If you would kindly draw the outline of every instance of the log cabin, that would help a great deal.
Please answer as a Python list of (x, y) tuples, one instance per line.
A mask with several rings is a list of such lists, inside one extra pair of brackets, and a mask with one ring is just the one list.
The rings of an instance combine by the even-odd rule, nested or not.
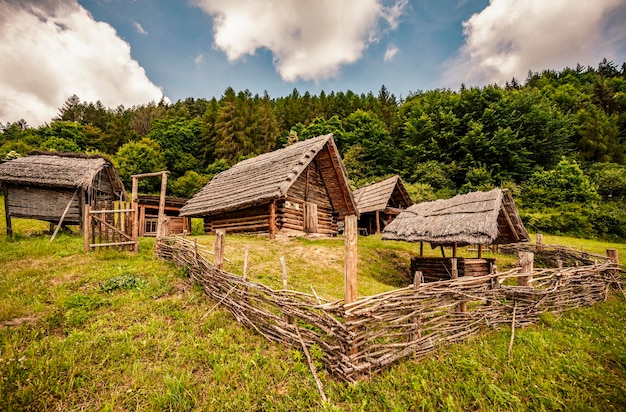
[(359, 188), (354, 191), (354, 195), (360, 215), (358, 223), (359, 231), (365, 234), (378, 233), (394, 219), (400, 212), (413, 204), (411, 199), (402, 182), (402, 179), (397, 175), (372, 184)]
[[(445, 257), (444, 247), (452, 247), (452, 258), (457, 259), (455, 263), (458, 276), (475, 276), (489, 274), (496, 259), (482, 259), (483, 246), (525, 242), (529, 240), (529, 235), (520, 217), (510, 192), (497, 188), (487, 192), (473, 192), (448, 199), (422, 203), (411, 206), (397, 216), (383, 231), (382, 240), (396, 240), (420, 243), (420, 256), (411, 258), (411, 273), (421, 270), (425, 281), (445, 280), (452, 277), (452, 260)], [(478, 259), (457, 258), (457, 246), (477, 245)], [(441, 247), (443, 258), (423, 257), (423, 243), (430, 243), (431, 247)]]
[[(147, 237), (156, 236), (160, 196), (140, 195), (139, 194), (137, 204), (139, 224), (138, 225), (138, 236), (143, 237)], [(179, 214), (181, 208), (185, 203), (187, 199), (175, 197), (165, 196), (164, 213), (168, 221), (168, 233), (171, 235), (182, 234), (191, 232), (191, 217), (180, 217)]]
[(24, 218), (40, 220), (59, 225), (82, 225), (84, 205), (93, 205), (97, 202), (110, 202), (127, 199), (124, 186), (111, 161), (100, 155), (88, 155), (72, 153), (59, 153), (35, 152), (28, 156), (0, 163), (0, 179), (4, 195), (7, 234), (12, 235), (12, 218)]
[(328, 134), (305, 140), (275, 151), (245, 160), (218, 174), (181, 208), (180, 216), (203, 217), (205, 233), (213, 233), (219, 228), (231, 233), (262, 233), (274, 238), (277, 234), (294, 235), (309, 235), (316, 234), (333, 236), (338, 233), (338, 220), (348, 215), (358, 215), (358, 210), (347, 177), (347, 173), (332, 136)]

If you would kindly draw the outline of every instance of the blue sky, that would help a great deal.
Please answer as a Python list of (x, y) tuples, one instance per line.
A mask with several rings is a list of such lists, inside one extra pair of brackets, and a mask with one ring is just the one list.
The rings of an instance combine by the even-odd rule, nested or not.
[(513, 77), (523, 81), (529, 70), (559, 69), (579, 64), (596, 66), (605, 56), (619, 65), (626, 60), (626, 0), (489, 0), (187, 0), (0, 0), (0, 79), (0, 123), (26, 119), (31, 126), (50, 121), (67, 98), (76, 93), (82, 101), (100, 101), (108, 107), (141, 105), (164, 97), (172, 101), (188, 98), (219, 98), (227, 87), (278, 97), (288, 95), (295, 88), (312, 93), (352, 90), (357, 93), (378, 92), (383, 84), (399, 98), (419, 90), (503, 83)]

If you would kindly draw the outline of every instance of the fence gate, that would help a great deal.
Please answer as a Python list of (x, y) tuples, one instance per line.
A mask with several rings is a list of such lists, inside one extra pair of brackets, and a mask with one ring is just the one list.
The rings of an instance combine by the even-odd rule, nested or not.
[(100, 250), (114, 248), (120, 250), (138, 251), (138, 243), (137, 238), (133, 236), (133, 227), (134, 211), (131, 202), (112, 202), (98, 202), (93, 206), (86, 205), (84, 211), (84, 245), (85, 253), (97, 248)]

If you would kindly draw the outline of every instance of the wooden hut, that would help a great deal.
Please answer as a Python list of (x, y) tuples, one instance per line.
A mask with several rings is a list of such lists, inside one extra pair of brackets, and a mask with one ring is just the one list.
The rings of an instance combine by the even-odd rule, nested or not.
[(209, 233), (219, 229), (224, 229), (229, 232), (268, 233), (272, 239), (276, 234), (314, 234), (335, 235), (337, 231), (337, 220), (347, 215), (359, 215), (347, 177), (347, 174), (332, 135), (322, 135), (241, 162), (217, 175), (182, 207), (180, 216), (204, 217), (205, 231)]
[(430, 243), (432, 247), (440, 246), (443, 254), (443, 247), (452, 247), (452, 254), (455, 259), (457, 246), (478, 245), (478, 259), (457, 259), (458, 276), (488, 274), (494, 259), (482, 259), (482, 249), (483, 245), (503, 244), (529, 241), (529, 235), (522, 222), (511, 195), (507, 190), (494, 189), (487, 192), (474, 192), (463, 195), (458, 195), (450, 199), (421, 203), (410, 207), (401, 213), (384, 229), (383, 240), (402, 240), (412, 242), (420, 242), (420, 256), (411, 259), (411, 272), (422, 271), (425, 280), (433, 280), (450, 279), (452, 272), (452, 261), (444, 256), (440, 258), (427, 258), (422, 256), (424, 242)]
[(388, 225), (400, 212), (413, 204), (413, 203), (399, 176), (395, 175), (382, 181), (365, 186), (355, 190), (354, 195), (360, 215), (358, 225), (361, 232), (370, 233), (380, 233), (381, 229)]
[(126, 200), (124, 186), (111, 162), (103, 156), (66, 153), (35, 153), (35, 154), (5, 162), (0, 164), (0, 179), (4, 194), (7, 234), (12, 233), (11, 218), (26, 218), (46, 221), (53, 224), (82, 225), (83, 206), (87, 204), (91, 205), (103, 201)]
[[(137, 205), (139, 217), (138, 232), (138, 236), (156, 236), (160, 198), (159, 196), (139, 195)], [(190, 233), (191, 229), (191, 217), (179, 217), (180, 210), (185, 203), (187, 199), (167, 196), (165, 197), (164, 212), (168, 222), (168, 233), (172, 235), (185, 233)]]

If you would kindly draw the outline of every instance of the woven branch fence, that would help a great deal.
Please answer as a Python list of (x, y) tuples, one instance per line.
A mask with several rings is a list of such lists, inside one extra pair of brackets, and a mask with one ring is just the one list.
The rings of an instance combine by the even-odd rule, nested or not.
[(509, 286), (507, 281), (521, 276), (516, 268), (507, 272), (478, 277), (463, 277), (453, 280), (419, 284), (359, 299), (352, 303), (330, 302), (313, 295), (289, 290), (276, 290), (218, 269), (205, 257), (207, 249), (180, 236), (157, 239), (156, 252), (158, 256), (188, 269), (191, 278), (203, 287), (206, 293), (219, 304), (227, 308), (238, 321), (273, 341), (289, 345), (298, 349), (317, 345), (323, 353), (322, 362), (331, 373), (345, 381), (352, 382), (382, 369), (400, 359), (410, 356), (421, 358), (441, 345), (461, 340), (477, 334), (481, 329), (512, 323), (515, 310), (515, 327), (535, 323), (542, 312), (548, 311), (556, 313), (606, 300), (610, 287), (622, 288), (619, 266), (609, 261), (589, 266), (535, 271), (530, 286)]

